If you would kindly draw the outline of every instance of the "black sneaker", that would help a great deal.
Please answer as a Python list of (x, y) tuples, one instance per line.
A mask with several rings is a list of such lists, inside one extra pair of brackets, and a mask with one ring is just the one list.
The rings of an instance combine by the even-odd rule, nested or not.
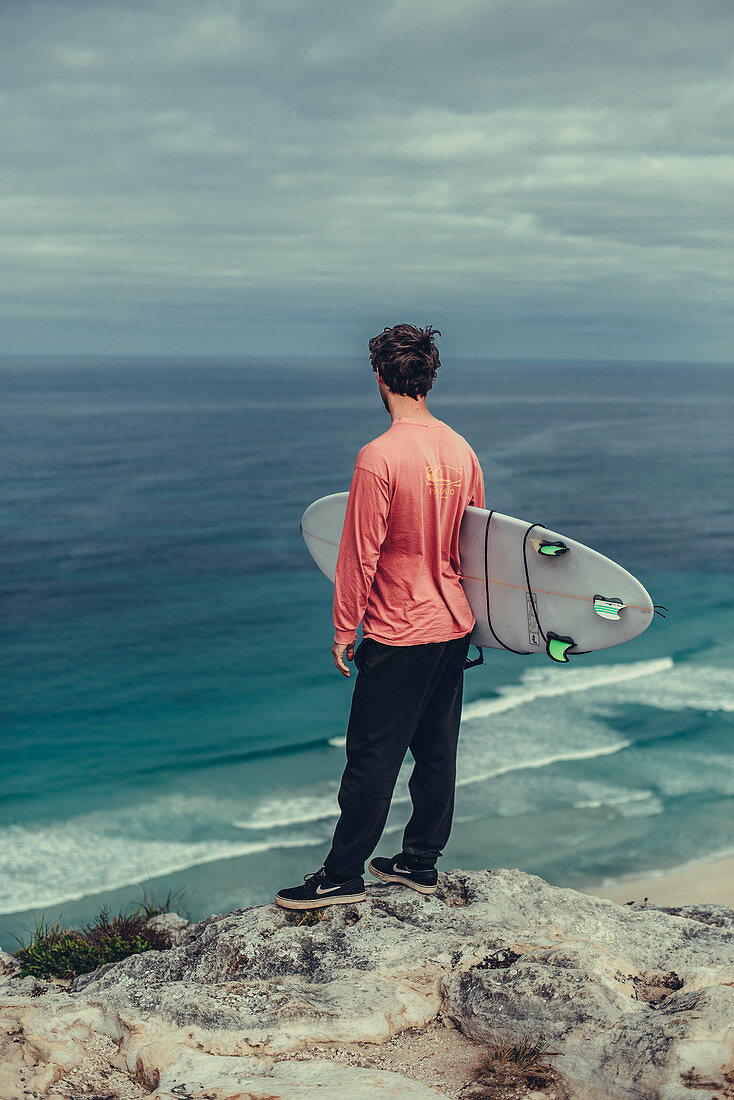
[(392, 882), (402, 884), (425, 895), (434, 893), (437, 887), (438, 875), (435, 867), (420, 869), (414, 869), (406, 866), (407, 859), (400, 853), (391, 859), (380, 857), (375, 857), (369, 861), (368, 868), (373, 875), (384, 882)]
[(331, 882), (323, 866), (318, 872), (304, 877), (304, 884), (297, 887), (280, 890), (275, 896), (275, 901), (279, 906), (289, 909), (307, 909), (318, 908), (334, 904), (346, 904), (365, 900), (366, 896), (363, 878), (355, 878), (343, 884)]

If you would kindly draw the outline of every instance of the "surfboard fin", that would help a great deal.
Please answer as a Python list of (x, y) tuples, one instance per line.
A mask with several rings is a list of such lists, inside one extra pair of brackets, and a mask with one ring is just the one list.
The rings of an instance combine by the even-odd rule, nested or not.
[(613, 597), (605, 597), (599, 594), (594, 594), (594, 610), (600, 617), (612, 620), (619, 620), (621, 610), (626, 606), (623, 600)]
[(563, 541), (552, 542), (540, 540), (537, 545), (537, 549), (538, 553), (544, 556), (559, 556), (567, 552), (569, 548)]
[(559, 636), (552, 632), (548, 632), (546, 636), (546, 650), (547, 654), (552, 660), (562, 663), (568, 663), (568, 659), (567, 653), (575, 644), (574, 640), (567, 636)]

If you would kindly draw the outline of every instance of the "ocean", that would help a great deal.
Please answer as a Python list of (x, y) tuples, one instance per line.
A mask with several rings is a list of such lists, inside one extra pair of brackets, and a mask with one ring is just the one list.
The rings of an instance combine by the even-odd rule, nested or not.
[[(113, 910), (173, 892), (192, 920), (262, 901), (321, 866), (334, 827), (352, 685), (332, 666), (331, 586), (312, 563), (298, 531), (302, 510), (317, 497), (348, 488), (358, 448), (390, 427), (367, 356), (359, 359), (0, 359), (0, 466), (1, 602), (0, 945), (11, 951), (39, 917), (79, 925), (108, 904)], [(638, 640), (556, 666), (546, 658), (485, 650), (485, 664), (466, 672), (454, 829), (440, 867), (515, 867), (576, 888), (634, 872), (660, 870), (734, 851), (734, 692), (732, 508), (734, 369), (724, 364), (464, 361), (442, 365), (428, 407), (467, 438), (483, 463), (488, 507), (551, 526), (619, 561), (668, 609)], [(408, 811), (407, 765), (400, 778), (380, 853), (397, 852)]]

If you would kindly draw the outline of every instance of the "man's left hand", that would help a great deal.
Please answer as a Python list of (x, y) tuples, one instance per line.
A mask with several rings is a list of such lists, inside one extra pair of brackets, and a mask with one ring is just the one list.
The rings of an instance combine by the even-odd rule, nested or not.
[(346, 659), (351, 662), (354, 656), (355, 641), (346, 645), (335, 643), (332, 648), (332, 653), (336, 667), (345, 677), (350, 678), (350, 671), (344, 661), (344, 657), (346, 654)]

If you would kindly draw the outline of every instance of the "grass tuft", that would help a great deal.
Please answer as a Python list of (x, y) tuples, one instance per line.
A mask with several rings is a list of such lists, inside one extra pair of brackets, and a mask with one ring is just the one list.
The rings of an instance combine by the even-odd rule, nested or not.
[(513, 1065), (522, 1071), (535, 1067), (541, 1063), (545, 1057), (553, 1056), (559, 1052), (548, 1052), (549, 1042), (542, 1033), (534, 1040), (529, 1037), (525, 1037), (517, 1044), (502, 1044), (495, 1047), (487, 1056), (486, 1067), (490, 1068), (496, 1063)]
[(542, 1033), (536, 1038), (526, 1037), (515, 1043), (496, 1044), (484, 1056), (475, 1069), (475, 1084), (467, 1095), (478, 1099), (498, 1100), (502, 1097), (520, 1095), (516, 1090), (521, 1089), (524, 1096), (527, 1089), (543, 1090), (552, 1086), (559, 1087), (559, 1079), (556, 1069), (544, 1060), (560, 1053), (548, 1050), (548, 1041)]
[(325, 908), (314, 908), (301, 911), (294, 910), (288, 911), (289, 918), (288, 923), (294, 926), (313, 926), (322, 922), (326, 916)]
[(112, 917), (107, 906), (102, 907), (95, 921), (83, 925), (81, 929), (61, 928), (61, 917), (51, 926), (42, 915), (31, 931), (29, 942), (24, 944), (18, 937), (14, 937), (21, 946), (12, 954), (21, 962), (20, 976), (72, 979), (79, 974), (90, 972), (107, 963), (119, 961), (131, 955), (153, 949), (162, 950), (170, 947), (170, 940), (165, 932), (146, 927), (146, 923), (151, 917), (171, 911), (176, 897), (169, 893), (164, 902), (157, 902), (152, 894), (144, 892), (142, 902), (131, 912), (121, 912)]
[(141, 887), (142, 899), (137, 909), (145, 915), (145, 919), (149, 919), (154, 916), (165, 913), (174, 912), (184, 915), (187, 920), (191, 920), (189, 912), (180, 906), (180, 901), (185, 891), (185, 887), (174, 893), (168, 892), (164, 901), (156, 901), (152, 888), (149, 892)]

